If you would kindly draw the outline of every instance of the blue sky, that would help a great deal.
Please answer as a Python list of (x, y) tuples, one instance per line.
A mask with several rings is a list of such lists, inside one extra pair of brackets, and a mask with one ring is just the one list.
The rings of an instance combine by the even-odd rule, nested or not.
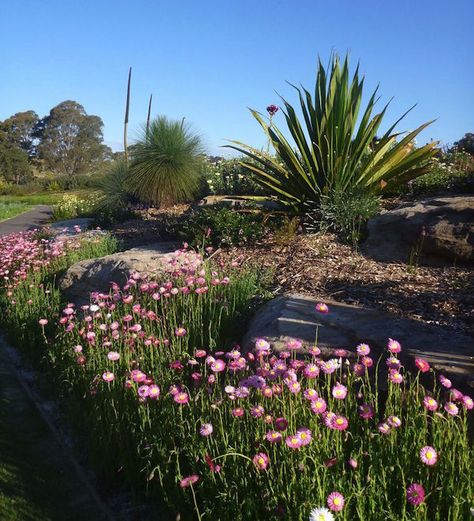
[[(236, 139), (261, 147), (265, 142), (259, 127), (248, 112), (247, 106), (263, 111), (269, 103), (278, 103), (277, 91), (290, 100), (297, 101), (285, 80), (313, 87), (317, 54), (326, 62), (331, 51), (350, 52), (353, 65), (360, 59), (361, 70), (366, 76), (367, 93), (379, 83), (383, 101), (395, 96), (385, 122), (390, 123), (414, 103), (419, 103), (400, 126), (400, 130), (411, 129), (429, 119), (438, 119), (420, 138), (421, 143), (435, 138), (449, 144), (474, 128), (474, 55), (472, 45), (473, 0), (400, 0), (389, 2), (370, 0), (219, 0), (181, 0), (173, 2), (157, 0), (0, 0), (0, 45), (1, 53), (0, 120), (18, 111), (33, 109), (42, 117), (56, 104), (66, 99), (77, 100), (90, 113), (103, 117), (105, 141), (117, 151), (121, 147), (125, 90), (128, 66), (133, 67), (130, 137), (131, 141), (145, 119), (149, 93), (154, 95), (154, 112), (177, 118), (185, 116), (203, 135), (210, 153), (221, 153), (225, 139)], [(281, 114), (274, 120), (281, 123)]]

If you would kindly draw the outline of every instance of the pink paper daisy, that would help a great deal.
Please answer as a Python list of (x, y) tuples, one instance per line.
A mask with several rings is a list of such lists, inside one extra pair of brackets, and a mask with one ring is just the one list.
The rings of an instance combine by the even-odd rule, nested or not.
[(434, 398), (429, 396), (425, 396), (423, 400), (423, 404), (426, 409), (430, 411), (436, 411), (438, 407), (438, 403), (437, 402)]
[(330, 494), (329, 495), (327, 499), (327, 504), (330, 510), (335, 511), (337, 512), (342, 510), (345, 502), (344, 497), (341, 493), (335, 491)]
[(447, 413), (452, 416), (456, 416), (458, 414), (459, 410), (458, 406), (452, 402), (447, 402), (444, 406), (444, 408)]
[(417, 359), (419, 358), (415, 359), (415, 364), (419, 371), (424, 373), (429, 371), (430, 370), (430, 366), (428, 362), (423, 359)]
[(347, 419), (343, 416), (339, 415), (335, 415), (332, 419), (330, 423), (331, 428), (342, 431), (347, 429), (349, 424)]
[(407, 487), (406, 496), (408, 502), (413, 505), (417, 506), (423, 503), (425, 499), (425, 491), (422, 485), (418, 483), (413, 483)]
[(315, 307), (316, 311), (320, 312), (321, 313), (327, 313), (329, 312), (329, 308), (328, 307), (325, 303), (320, 302), (318, 303), (317, 303)]
[(265, 453), (261, 452), (255, 455), (252, 460), (255, 466), (258, 470), (265, 470), (267, 469), (269, 464), (269, 459), (268, 457)]
[(320, 397), (315, 400), (311, 402), (311, 409), (313, 413), (318, 414), (322, 414), (326, 411), (327, 407), (326, 401), (322, 398), (321, 399)]
[(389, 338), (389, 340), (387, 346), (388, 350), (393, 354), (397, 354), (397, 353), (401, 352), (402, 348), (401, 349), (401, 344), (396, 340)]
[(280, 432), (274, 431), (268, 431), (266, 435), (266, 439), (271, 443), (277, 443), (281, 442), (282, 438), (282, 436)]
[(290, 448), (295, 449), (299, 449), (303, 445), (301, 440), (299, 436), (297, 435), (290, 435), (292, 436), (288, 436), (285, 440), (286, 445)]
[(347, 387), (339, 383), (338, 383), (333, 387), (332, 392), (333, 397), (339, 400), (342, 400), (346, 398), (348, 392)]
[(438, 457), (436, 450), (433, 447), (429, 446), (424, 446), (420, 451), (420, 458), (423, 463), (429, 466), (436, 464)]

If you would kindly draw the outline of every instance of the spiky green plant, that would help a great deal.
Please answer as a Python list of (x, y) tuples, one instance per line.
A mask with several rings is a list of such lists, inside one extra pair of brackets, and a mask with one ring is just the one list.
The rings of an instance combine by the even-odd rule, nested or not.
[(128, 190), (142, 200), (163, 206), (190, 200), (198, 193), (203, 162), (204, 149), (200, 136), (191, 130), (190, 126), (183, 122), (171, 121), (162, 115), (151, 121), (148, 131), (143, 129), (141, 137), (133, 147), (131, 168), (127, 183)]
[(97, 213), (104, 211), (114, 210), (122, 208), (130, 201), (130, 195), (125, 186), (127, 178), (129, 174), (129, 168), (125, 159), (124, 159), (114, 161), (100, 182), (98, 187), (101, 192), (96, 204), (95, 211)]
[(338, 57), (334, 55), (328, 70), (319, 62), (314, 97), (306, 88), (293, 86), (298, 93), (303, 119), (299, 119), (293, 106), (283, 98), (283, 112), (292, 142), (274, 123), (268, 124), (260, 112), (251, 109), (252, 114), (261, 125), (276, 153), (275, 157), (236, 140), (228, 146), (255, 160), (259, 164), (241, 163), (253, 174), (257, 182), (270, 189), (279, 201), (301, 210), (308, 202), (318, 206), (321, 196), (336, 190), (340, 192), (360, 190), (378, 194), (426, 173), (429, 168), (429, 160), (436, 152), (436, 141), (415, 149), (411, 141), (432, 122), (424, 124), (403, 136), (399, 133), (393, 133), (394, 128), (406, 115), (408, 111), (374, 144), (375, 139), (389, 104), (372, 117), (377, 98), (378, 86), (371, 97), (359, 121), (359, 110), (361, 105), (364, 79), (360, 79), (358, 66), (351, 81), (349, 71), (349, 61), (347, 55), (342, 65)]

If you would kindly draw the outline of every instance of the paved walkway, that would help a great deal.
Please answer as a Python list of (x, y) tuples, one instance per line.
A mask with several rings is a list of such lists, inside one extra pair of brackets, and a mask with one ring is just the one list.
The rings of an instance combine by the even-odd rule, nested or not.
[(38, 228), (47, 224), (50, 220), (52, 216), (52, 211), (50, 207), (45, 205), (39, 205), (24, 213), (10, 219), (0, 222), (0, 235), (6, 235), (11, 233), (24, 231)]

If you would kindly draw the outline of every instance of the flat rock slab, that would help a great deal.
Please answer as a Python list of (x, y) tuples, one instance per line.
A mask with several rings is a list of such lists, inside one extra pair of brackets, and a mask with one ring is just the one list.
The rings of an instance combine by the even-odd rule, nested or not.
[(75, 235), (77, 232), (77, 227), (81, 228), (82, 231), (87, 230), (92, 224), (94, 220), (93, 218), (75, 218), (56, 222), (51, 225), (52, 228), (62, 234), (69, 235)]
[(177, 249), (176, 243), (170, 242), (160, 242), (142, 247), (135, 248), (99, 258), (81, 261), (71, 266), (62, 277), (59, 284), (60, 289), (67, 298), (78, 305), (88, 303), (92, 292), (103, 292), (108, 293), (113, 282), (124, 286), (132, 272), (154, 274), (160, 272), (169, 254)]
[(324, 349), (342, 348), (354, 352), (357, 345), (362, 342), (368, 342), (376, 359), (385, 347), (389, 337), (398, 340), (402, 345), (405, 359), (421, 357), (428, 361), (436, 368), (455, 376), (465, 384), (470, 386), (474, 385), (474, 337), (408, 319), (400, 318), (392, 314), (332, 301), (326, 301), (330, 311), (326, 314), (319, 313), (314, 309), (317, 301), (309, 297), (293, 294), (289, 294), (274, 299), (263, 306), (256, 314), (252, 320), (242, 345), (249, 349), (258, 337), (267, 338), (277, 351), (285, 349), (285, 344), (288, 338), (297, 338), (311, 344), (315, 342), (316, 334), (318, 346)]

